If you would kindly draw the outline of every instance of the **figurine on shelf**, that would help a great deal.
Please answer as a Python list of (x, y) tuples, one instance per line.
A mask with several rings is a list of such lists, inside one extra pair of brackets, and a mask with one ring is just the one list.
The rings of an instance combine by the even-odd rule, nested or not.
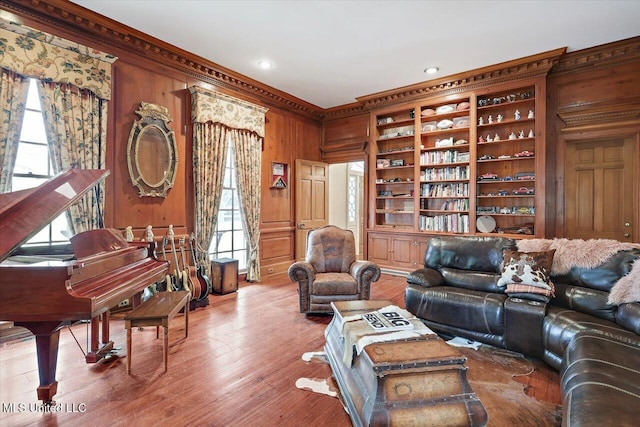
[(535, 137), (534, 136), (534, 133), (532, 129), (531, 128), (528, 134), (528, 137), (531, 138)]
[(534, 114), (533, 110), (529, 110), (527, 118), (529, 119), (533, 119), (534, 118)]
[(148, 225), (146, 228), (145, 236), (147, 242), (151, 242), (154, 241), (154, 236), (152, 230), (152, 225)]
[(489, 115), (488, 119), (488, 123), (491, 124), (493, 123), (493, 120), (492, 115)]
[(523, 139), (524, 137), (524, 132), (525, 131), (521, 130), (518, 136), (519, 139)]
[(486, 140), (486, 142), (491, 142), (493, 141), (490, 135), (487, 135)]
[(520, 110), (515, 110), (514, 116), (515, 114), (515, 120), (520, 120), (521, 116), (520, 112), (518, 111)]
[(494, 137), (494, 141), (500, 141), (500, 136), (496, 133)]
[(500, 123), (502, 122), (503, 118), (504, 117), (500, 114), (498, 114), (497, 118), (497, 122)]
[(479, 118), (479, 123), (477, 124), (481, 125), (479, 126), (484, 125), (484, 120), (482, 116)]
[(133, 242), (134, 238), (134, 235), (132, 230), (132, 226), (127, 226), (125, 230), (125, 240), (128, 242)]
[(482, 136), (479, 136), (478, 141), (478, 143), (483, 143), (485, 142)]
[(516, 139), (517, 138), (515, 133), (513, 132), (511, 132), (508, 138), (510, 140)]

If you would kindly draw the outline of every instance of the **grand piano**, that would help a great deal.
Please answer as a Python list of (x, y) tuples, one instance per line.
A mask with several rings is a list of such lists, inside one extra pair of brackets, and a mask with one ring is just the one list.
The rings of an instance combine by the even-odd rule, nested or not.
[(50, 405), (57, 391), (56, 370), (60, 328), (81, 320), (91, 320), (90, 349), (86, 355), (87, 364), (98, 361), (113, 348), (113, 342), (109, 341), (109, 309), (140, 292), (150, 285), (163, 280), (168, 271), (168, 262), (155, 259), (153, 242), (127, 242), (118, 230), (100, 229), (79, 233), (70, 238), (74, 254), (71, 260), (55, 260), (32, 263), (17, 263), (6, 260), (15, 250), (95, 186), (108, 175), (109, 171), (72, 169), (59, 174), (35, 189), (0, 194), (0, 321), (13, 321), (15, 325), (25, 327), (35, 335), (39, 375), (38, 399)]

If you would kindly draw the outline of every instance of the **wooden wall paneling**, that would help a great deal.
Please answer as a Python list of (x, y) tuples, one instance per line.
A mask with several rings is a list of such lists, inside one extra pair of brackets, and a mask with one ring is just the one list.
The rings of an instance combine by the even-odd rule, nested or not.
[(363, 158), (365, 149), (369, 139), (369, 114), (359, 114), (359, 115), (327, 121), (323, 123), (323, 139), (320, 149), (322, 153), (322, 160), (329, 163), (342, 163)]
[(270, 230), (269, 232), (261, 233), (260, 245), (261, 263), (261, 275), (265, 276), (273, 274), (285, 273), (292, 262), (292, 257), (294, 253), (294, 235), (291, 230), (285, 228), (278, 230)]
[(570, 196), (565, 193), (566, 179), (567, 145), (582, 141), (609, 141), (620, 138), (635, 141), (634, 154), (630, 155), (635, 161), (630, 185), (635, 198), (632, 202), (635, 214), (632, 241), (640, 241), (639, 221), (640, 201), (640, 173), (637, 159), (640, 155), (640, 88), (637, 84), (637, 77), (640, 73), (640, 37), (621, 41), (566, 54), (553, 69), (548, 78), (547, 135), (547, 178), (554, 176), (555, 188), (555, 197), (547, 202), (555, 208), (552, 212), (547, 208), (547, 226), (553, 226), (554, 237), (565, 237), (569, 229), (565, 209), (565, 199)]
[(289, 173), (291, 178), (292, 163), (290, 154), (292, 150), (291, 141), (288, 130), (290, 119), (279, 111), (268, 110), (266, 117), (264, 147), (262, 154), (262, 184), (261, 221), (263, 225), (270, 227), (292, 226), (293, 220), (291, 210), (292, 186), (290, 177), (288, 187), (283, 189), (270, 188), (272, 177), (272, 162), (288, 163), (289, 167)]
[[(188, 95), (185, 82), (167, 75), (150, 71), (123, 61), (117, 61), (114, 65), (114, 93), (110, 105), (109, 119), (114, 122), (114, 132), (109, 139), (115, 146), (114, 157), (107, 160), (107, 165), (111, 172), (111, 182), (114, 189), (111, 199), (111, 215), (107, 216), (107, 226), (123, 229), (129, 225), (143, 228), (150, 223), (155, 227), (172, 225), (192, 228), (193, 216), (187, 213), (193, 211), (191, 162), (192, 144), (191, 139), (187, 140), (187, 118), (185, 114), (185, 106), (188, 102)], [(137, 190), (132, 186), (127, 167), (127, 145), (132, 123), (139, 118), (135, 113), (142, 101), (161, 105), (167, 108), (172, 119), (169, 125), (174, 131), (177, 148), (177, 169), (174, 187), (169, 190), (166, 198), (154, 197), (139, 197)]]

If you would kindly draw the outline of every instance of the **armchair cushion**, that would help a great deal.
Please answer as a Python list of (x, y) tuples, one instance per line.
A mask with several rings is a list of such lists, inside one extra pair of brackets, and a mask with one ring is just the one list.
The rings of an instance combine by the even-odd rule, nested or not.
[(348, 273), (322, 273), (317, 275), (311, 287), (311, 293), (315, 295), (339, 295), (343, 294), (348, 295), (354, 295), (358, 293), (358, 287), (355, 279)]
[(308, 238), (306, 256), (306, 261), (313, 265), (317, 273), (335, 272), (348, 273), (352, 264), (356, 261), (355, 240), (353, 234), (350, 230), (344, 230), (334, 226), (327, 226), (310, 232)]

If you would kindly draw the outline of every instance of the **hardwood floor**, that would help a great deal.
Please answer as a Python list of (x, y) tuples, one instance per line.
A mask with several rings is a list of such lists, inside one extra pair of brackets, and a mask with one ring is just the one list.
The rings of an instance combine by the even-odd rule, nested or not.
[[(330, 320), (330, 316), (306, 316), (298, 312), (297, 287), (284, 274), (256, 283), (241, 283), (237, 293), (210, 297), (210, 306), (190, 312), (189, 337), (185, 339), (182, 314), (172, 319), (169, 340), (169, 369), (163, 373), (162, 340), (155, 340), (155, 327), (133, 330), (132, 368), (131, 377), (126, 375), (124, 314), (113, 315), (110, 336), (121, 349), (118, 357), (92, 365), (85, 364), (82, 352), (68, 328), (61, 331), (57, 376), (59, 384), (56, 399), (62, 413), (33, 412), (39, 407), (36, 397), (38, 378), (34, 339), (13, 342), (0, 346), (0, 425), (5, 426), (199, 425), (218, 426), (351, 426), (350, 421), (338, 399), (297, 389), (294, 383), (299, 377), (327, 379), (332, 373), (328, 365), (303, 361), (301, 357), (304, 352), (323, 350), (324, 331)], [(544, 426), (559, 425), (558, 373), (541, 362), (483, 346), (480, 350), (460, 349), (468, 358), (468, 379), (488, 411), (490, 426)], [(372, 288), (372, 299), (389, 299), (404, 307), (404, 277), (384, 275)], [(76, 325), (71, 329), (84, 349), (86, 339), (86, 325)], [(19, 411), (19, 404), (26, 406), (26, 411)], [(538, 397), (531, 390), (539, 390)]]

